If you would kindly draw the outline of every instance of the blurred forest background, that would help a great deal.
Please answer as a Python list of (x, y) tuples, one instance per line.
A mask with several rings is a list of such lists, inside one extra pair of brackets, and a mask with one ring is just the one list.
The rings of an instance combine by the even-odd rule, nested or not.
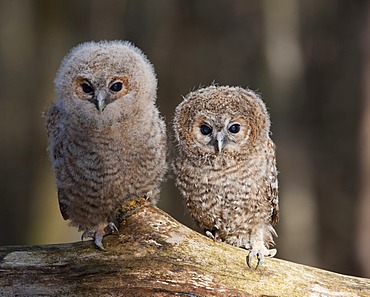
[[(159, 82), (158, 105), (170, 128), (175, 107), (190, 90), (213, 83), (249, 87), (262, 93), (271, 113), (273, 138), (276, 143), (280, 185), (281, 219), (278, 228), (279, 237), (277, 241), (278, 257), (342, 273), (370, 277), (370, 1), (318, 0), (258, 0), (254, 1), (236, 0), (227, 1), (215, 0), (105, 0), (58, 0), (52, 1), (0, 0), (0, 245), (59, 243), (79, 240), (80, 234), (63, 220), (59, 212), (53, 174), (46, 150), (47, 142), (42, 113), (54, 99), (53, 80), (61, 60), (71, 47), (88, 40), (119, 39), (130, 40), (144, 51), (156, 68)], [(194, 226), (174, 185), (173, 179), (169, 178), (163, 189), (160, 207), (188, 226)]]

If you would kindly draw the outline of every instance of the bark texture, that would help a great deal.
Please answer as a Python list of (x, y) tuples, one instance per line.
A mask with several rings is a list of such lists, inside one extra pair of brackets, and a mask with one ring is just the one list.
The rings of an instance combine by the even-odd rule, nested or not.
[(216, 242), (183, 226), (167, 214), (143, 200), (139, 200), (131, 203), (124, 209), (120, 229), (120, 235), (111, 235), (104, 238), (105, 252), (97, 250), (91, 241), (66, 244), (35, 246), (20, 246), (0, 247), (0, 296), (185, 296), (192, 297), (199, 296), (355, 296), (370, 296), (370, 280), (366, 279), (342, 275), (278, 259), (267, 259), (264, 265), (255, 270), (247, 267), (245, 260), (247, 251), (222, 243)]

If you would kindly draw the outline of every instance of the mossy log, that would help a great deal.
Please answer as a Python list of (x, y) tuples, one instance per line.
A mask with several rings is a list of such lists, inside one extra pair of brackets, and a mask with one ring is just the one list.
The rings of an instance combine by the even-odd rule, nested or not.
[(257, 269), (250, 269), (246, 264), (247, 251), (220, 242), (216, 242), (187, 228), (159, 209), (142, 200), (131, 203), (120, 226), (120, 234), (106, 236), (103, 241), (107, 251), (99, 251), (91, 241), (53, 245), (0, 247), (0, 296), (157, 296), (332, 296), (370, 296), (370, 280), (361, 278), (342, 275), (278, 259), (266, 259), (265, 263)]

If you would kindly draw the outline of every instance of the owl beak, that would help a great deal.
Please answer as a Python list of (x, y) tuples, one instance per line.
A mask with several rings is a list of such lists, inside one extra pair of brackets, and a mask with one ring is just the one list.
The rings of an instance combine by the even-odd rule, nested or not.
[(106, 106), (106, 93), (102, 91), (98, 93), (97, 98), (97, 106), (99, 110), (100, 114), (103, 111)]
[(216, 143), (214, 143), (218, 146), (216, 147), (219, 153), (220, 152), (221, 152), (224, 147), (226, 143), (225, 142), (225, 136), (223, 132), (224, 131), (221, 131), (216, 133), (216, 138), (215, 136)]

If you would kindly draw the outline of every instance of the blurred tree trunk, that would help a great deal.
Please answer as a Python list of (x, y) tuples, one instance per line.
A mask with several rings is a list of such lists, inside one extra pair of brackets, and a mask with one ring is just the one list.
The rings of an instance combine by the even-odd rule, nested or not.
[(46, 151), (38, 145), (41, 138), (36, 125), (32, 120), (36, 112), (40, 118), (40, 101), (35, 99), (32, 95), (36, 92), (37, 78), (34, 67), (36, 49), (33, 10), (34, 3), (30, 1), (19, 1), (0, 1), (0, 92), (2, 115), (0, 119), (0, 239), (0, 245), (25, 241), (25, 231), (31, 220), (31, 215), (29, 211), (29, 206), (32, 202), (32, 195), (30, 195), (36, 175), (32, 163), (40, 150)]
[[(359, 38), (363, 21), (366, 1), (331, 1), (330, 5), (321, 1), (307, 2), (301, 8), (305, 13), (301, 24), (306, 68), (305, 78), (306, 82), (306, 101), (299, 115), (299, 121), (305, 123), (309, 138), (310, 156), (313, 167), (313, 182), (318, 212), (317, 221), (319, 233), (318, 238), (317, 253), (321, 267), (358, 275), (360, 271), (356, 262), (355, 249), (356, 235), (354, 222), (357, 215), (355, 206), (358, 198), (359, 163), (358, 150), (359, 136), (358, 131), (360, 124), (359, 119), (360, 97), (361, 57), (360, 53)], [(314, 6), (316, 14), (312, 14)]]
[(363, 274), (370, 278), (370, 5), (368, 5), (365, 11), (366, 15), (366, 21), (362, 33), (361, 31), (363, 46), (362, 48), (363, 64), (362, 90), (363, 94), (363, 104), (361, 120), (360, 147), (360, 158), (361, 178), (359, 202), (357, 210), (358, 214), (357, 227), (357, 247), (359, 264), (362, 268)]
[(299, 1), (291, 0), (274, 1), (266, 0), (263, 2), (264, 22), (264, 49), (266, 58), (267, 72), (263, 79), (268, 86), (263, 92), (264, 97), (272, 102), (267, 105), (271, 111), (273, 138), (276, 142), (278, 167), (280, 173), (279, 177), (281, 204), (281, 218), (278, 228), (279, 237), (277, 242), (281, 252), (280, 257), (312, 265), (318, 265), (316, 249), (317, 241), (316, 206), (312, 189), (312, 177), (313, 167), (309, 159), (307, 132), (301, 123), (296, 123), (298, 113), (305, 99), (304, 66), (304, 60), (301, 42), (301, 30)]
[(107, 236), (104, 240), (106, 252), (96, 250), (91, 241), (71, 244), (25, 247), (0, 247), (0, 296), (137, 296), (302, 296), (370, 296), (370, 280), (340, 275), (314, 268), (276, 259), (268, 259), (258, 270), (248, 268), (245, 263), (246, 251), (224, 243), (216, 242), (191, 230), (180, 224), (168, 215), (144, 200), (130, 202), (125, 210), (124, 224), (120, 226), (120, 236)]

